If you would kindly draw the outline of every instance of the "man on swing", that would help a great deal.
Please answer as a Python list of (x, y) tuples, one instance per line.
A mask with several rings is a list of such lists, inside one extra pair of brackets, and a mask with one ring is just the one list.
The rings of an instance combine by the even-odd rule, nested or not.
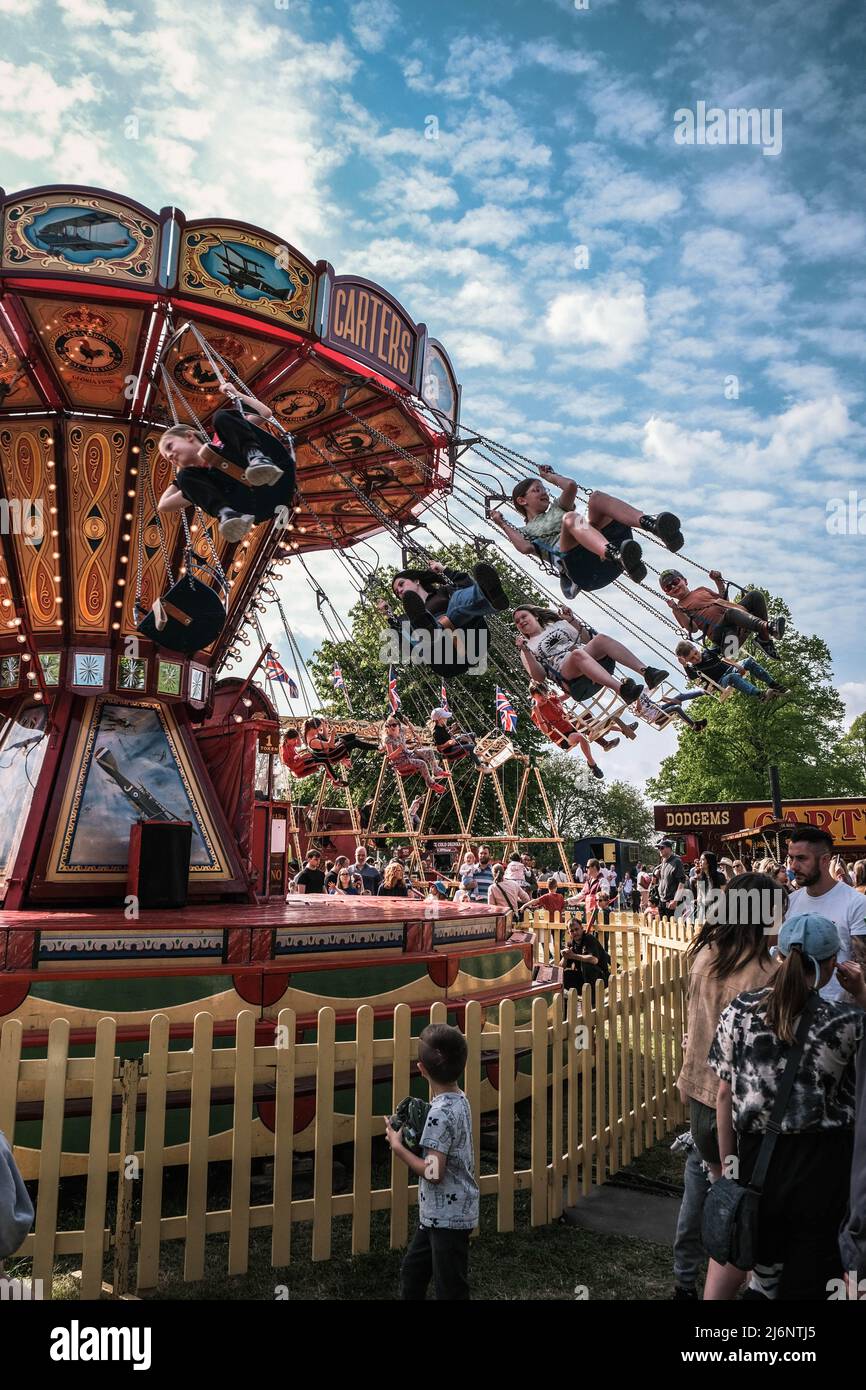
[[(238, 408), (220, 407), (213, 419), (215, 437), (211, 444), (203, 444), (193, 428), (177, 424), (166, 429), (159, 442), (160, 453), (175, 468), (175, 479), (162, 494), (157, 507), (161, 513), (180, 511), (193, 504), (219, 520), (220, 535), (230, 543), (240, 542), (255, 525), (271, 518), (281, 506), (290, 511), (295, 493), (295, 454), (290, 440), (279, 440), (254, 422), (274, 418), (269, 406), (226, 382), (219, 388)], [(252, 414), (252, 419), (245, 418), (244, 408)]]

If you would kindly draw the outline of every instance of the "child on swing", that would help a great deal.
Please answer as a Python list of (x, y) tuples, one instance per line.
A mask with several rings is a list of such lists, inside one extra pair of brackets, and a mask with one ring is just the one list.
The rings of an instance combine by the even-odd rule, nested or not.
[[(193, 504), (219, 520), (220, 535), (230, 543), (239, 543), (256, 524), (272, 518), (279, 507), (291, 508), (295, 490), (295, 453), (290, 439), (279, 440), (255, 422), (274, 418), (268, 405), (224, 382), (219, 390), (239, 408), (220, 407), (213, 418), (215, 437), (211, 444), (203, 444), (192, 427), (174, 424), (163, 433), (159, 443), (160, 454), (176, 469), (174, 481), (164, 490), (157, 507), (161, 513), (180, 511)], [(252, 419), (245, 418), (244, 409), (250, 412)]]
[[(778, 683), (769, 672), (750, 656), (739, 662), (722, 655), (718, 648), (701, 649), (691, 642), (681, 641), (675, 649), (676, 656), (689, 678), (695, 680), (708, 679), (723, 689), (732, 687), (742, 694), (769, 702), (785, 693), (785, 687)], [(748, 679), (749, 675), (766, 684), (769, 688), (763, 691)]]
[[(532, 700), (531, 721), (559, 750), (567, 751), (576, 746), (580, 748), (594, 777), (603, 778), (603, 771), (594, 760), (589, 742), (574, 724), (565, 708), (561, 698), (551, 693), (545, 684), (533, 681), (529, 687)], [(613, 740), (614, 747), (618, 740)]]
[[(570, 599), (580, 591), (597, 591), (618, 579), (624, 573), (637, 584), (647, 577), (641, 549), (631, 530), (636, 527), (659, 538), (671, 552), (680, 550), (684, 543), (679, 518), (669, 511), (650, 516), (620, 499), (595, 490), (588, 497), (586, 514), (582, 517), (575, 511), (576, 481), (559, 475), (549, 465), (540, 465), (538, 470), (544, 482), (528, 478), (514, 486), (511, 502), (526, 522), (521, 528), (510, 525), (499, 511), (491, 511), (489, 520), (501, 529), (520, 554), (536, 553), (559, 573), (562, 592)], [(553, 502), (543, 482), (561, 488), (559, 498)]]
[(690, 637), (698, 630), (729, 657), (737, 657), (742, 642), (752, 635), (763, 652), (771, 659), (779, 659), (773, 639), (783, 637), (786, 624), (785, 617), (770, 618), (763, 595), (757, 591), (744, 591), (741, 604), (727, 600), (727, 586), (721, 573), (716, 570), (709, 571), (709, 577), (714, 581), (716, 592), (703, 585), (690, 591), (686, 579), (678, 570), (666, 569), (659, 576), (659, 584), (675, 619)]

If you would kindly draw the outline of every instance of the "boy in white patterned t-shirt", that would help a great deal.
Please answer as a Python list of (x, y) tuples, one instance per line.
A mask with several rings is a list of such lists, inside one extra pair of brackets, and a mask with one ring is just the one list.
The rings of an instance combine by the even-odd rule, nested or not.
[(404, 1147), (401, 1130), (393, 1128), (386, 1116), (386, 1136), (394, 1154), (419, 1177), (419, 1225), (401, 1267), (401, 1296), (403, 1300), (424, 1300), (432, 1276), (436, 1300), (465, 1300), (469, 1298), (468, 1263), (470, 1235), (479, 1217), (479, 1191), (474, 1172), (471, 1112), (467, 1098), (456, 1082), (466, 1065), (467, 1044), (459, 1029), (444, 1024), (427, 1026), (420, 1035), (418, 1068), (430, 1085), (431, 1103), (420, 1141), (421, 1156)]

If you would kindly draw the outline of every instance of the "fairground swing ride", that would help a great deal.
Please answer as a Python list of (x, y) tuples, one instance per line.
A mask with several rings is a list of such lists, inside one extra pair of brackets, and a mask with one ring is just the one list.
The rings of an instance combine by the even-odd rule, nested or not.
[[(279, 760), (282, 728), (322, 709), (289, 622), (282, 566), (290, 560), (313, 586), (325, 633), (348, 641), (342, 619), (307, 566), (307, 557), (326, 550), (364, 600), (373, 570), (363, 543), (387, 531), (410, 563), (427, 565), (435, 547), (472, 541), (481, 557), (490, 543), (489, 508), (504, 500), (503, 484), (538, 474), (532, 460), (459, 423), (460, 390), (445, 349), (382, 287), (315, 262), (260, 228), (218, 219), (188, 220), (173, 206), (158, 213), (117, 194), (81, 187), (43, 187), (0, 197), (0, 460), (3, 522), (0, 562), (0, 1020), (20, 1019), (26, 1056), (44, 1048), (52, 1020), (68, 1019), (75, 1043), (91, 1043), (99, 1017), (112, 1014), (127, 1052), (141, 1052), (154, 1011), (168, 1015), (172, 1048), (187, 1046), (196, 1012), (211, 1011), (219, 1044), (230, 1045), (238, 1012), (256, 1009), (263, 1040), (282, 1006), (296, 1009), (299, 1037), (314, 1038), (317, 1008), (332, 1003), (344, 1025), (363, 1001), (385, 1012), (406, 1000), (421, 1027), (432, 1000), (443, 999), (457, 1022), (468, 1000), (532, 999), (531, 945), (511, 940), (505, 914), (494, 907), (397, 899), (285, 900), (288, 862), (311, 845), (405, 840), (416, 868), (447, 807), (454, 816), (444, 837), (462, 847), (474, 838), (481, 787), (490, 786), (502, 817), (501, 853), (533, 840), (568, 865), (539, 771), (479, 705), (467, 679), (452, 694), (462, 725), (479, 730), (476, 758), (453, 768), (445, 797), (409, 796), (408, 781), (381, 758), (372, 799), (361, 808), (343, 786), (344, 810), (326, 804), (324, 769), (295, 780)], [(291, 507), (232, 541), (203, 510), (160, 510), (174, 470), (158, 446), (167, 426), (187, 424), (207, 451), (216, 410), (230, 403), (232, 387), (266, 404), (271, 435), (294, 440), (298, 488)], [(590, 742), (636, 718), (664, 727), (663, 686), (641, 710), (604, 689), (572, 712)], [(518, 712), (526, 706), (526, 679), (510, 632), (499, 615), (489, 619), (489, 662)], [(163, 861), (142, 849), (153, 825), (168, 836), (152, 843), (184, 847), (181, 905), (166, 911)], [(378, 744), (383, 715), (348, 709), (331, 731), (347, 745)], [(189, 1117), (181, 1096), (169, 1122), (167, 1162), (183, 1162)], [(530, 788), (538, 790), (550, 834), (521, 836), (520, 817)], [(256, 1152), (268, 1153), (274, 1109), (266, 1086), (257, 1090)], [(298, 1094), (298, 1147), (310, 1147), (314, 1097)], [(655, 652), (658, 644), (596, 594), (585, 595)], [(676, 627), (649, 594), (615, 586), (669, 629)], [(230, 1117), (213, 1110), (213, 1154), (223, 1154)], [(439, 677), (414, 667), (433, 708), (442, 702)], [(63, 1171), (84, 1171), (71, 1125)], [(504, 767), (516, 769), (517, 791), (507, 800), (499, 778)], [(279, 653), (265, 639), (265, 625), (286, 635)], [(427, 736), (403, 715), (408, 746)], [(16, 1135), (27, 1167), (28, 1120)], [(403, 829), (385, 829), (391, 800)], [(337, 1123), (351, 1127), (351, 1095)], [(228, 663), (244, 674), (219, 676)]]

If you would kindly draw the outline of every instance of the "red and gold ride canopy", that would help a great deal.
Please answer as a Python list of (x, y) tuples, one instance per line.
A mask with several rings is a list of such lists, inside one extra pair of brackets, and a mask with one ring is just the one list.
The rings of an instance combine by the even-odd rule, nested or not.
[[(236, 222), (186, 219), (176, 207), (158, 213), (102, 189), (46, 187), (0, 198), (0, 480), (3, 514), (0, 566), (0, 700), (40, 685), (49, 701), (53, 687), (85, 692), (137, 689), (203, 706), (211, 680), (267, 567), (292, 553), (347, 546), (382, 529), (382, 515), (398, 526), (423, 510), (427, 497), (451, 488), (450, 435), (457, 418), (459, 390), (445, 350), (381, 287), (315, 263), (271, 233)], [(141, 600), (146, 609), (166, 587), (166, 568), (153, 504), (171, 478), (157, 447), (161, 426), (172, 421), (160, 373), (164, 365), (174, 392), (205, 425), (222, 402), (212, 365), (193, 331), (177, 332), (189, 322), (255, 395), (266, 401), (295, 438), (301, 503), (288, 533), (263, 523), (239, 546), (224, 543), (211, 519), (193, 535), (196, 551), (208, 561), (212, 544), (231, 583), (228, 622), (220, 638), (193, 661), (160, 662), (145, 641), (145, 686), (130, 657), (139, 514), (143, 540)], [(183, 533), (176, 513), (164, 520), (164, 536), (174, 574), (182, 566)], [(437, 408), (438, 431), (412, 402), (417, 396)]]

